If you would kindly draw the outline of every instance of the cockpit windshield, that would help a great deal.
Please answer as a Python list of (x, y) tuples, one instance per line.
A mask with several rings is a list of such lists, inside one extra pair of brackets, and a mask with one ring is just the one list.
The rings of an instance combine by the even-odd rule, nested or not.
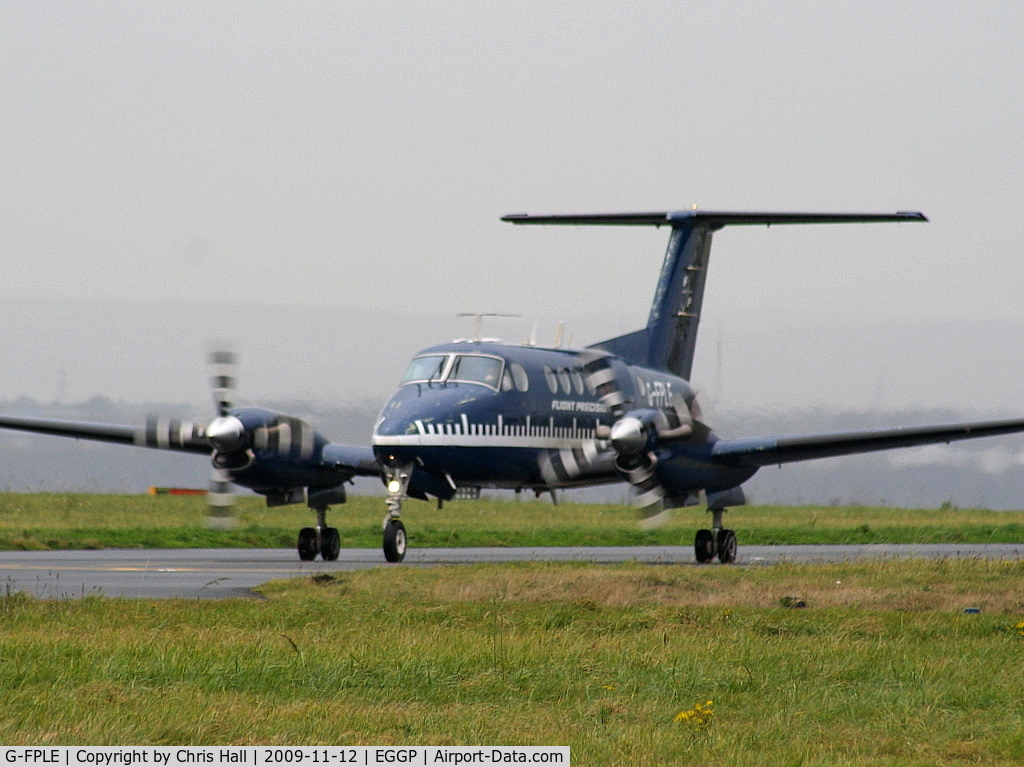
[(448, 378), (449, 381), (481, 383), (497, 390), (500, 381), (503, 364), (502, 360), (492, 357), (477, 355), (457, 355)]
[(410, 364), (401, 382), (403, 385), (415, 383), (477, 383), (498, 390), (501, 382), (504, 362), (501, 358), (477, 354), (461, 354), (453, 355), (441, 354), (439, 355), (426, 355), (415, 358)]
[(448, 355), (427, 355), (413, 359), (408, 368), (400, 384), (422, 382), (439, 381), (443, 375)]

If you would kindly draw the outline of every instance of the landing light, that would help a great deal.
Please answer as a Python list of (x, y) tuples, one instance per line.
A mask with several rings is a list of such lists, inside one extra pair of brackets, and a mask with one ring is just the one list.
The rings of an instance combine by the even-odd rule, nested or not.
[(389, 493), (398, 493), (401, 488), (401, 483), (397, 480), (393, 480), (388, 483), (387, 489)]

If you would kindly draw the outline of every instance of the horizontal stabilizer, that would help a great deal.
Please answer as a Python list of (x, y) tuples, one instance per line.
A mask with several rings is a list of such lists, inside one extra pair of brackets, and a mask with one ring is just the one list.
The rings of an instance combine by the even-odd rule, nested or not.
[(734, 225), (828, 224), (927, 221), (921, 212), (899, 211), (894, 213), (709, 211), (695, 208), (689, 210), (579, 214), (508, 214), (501, 220), (517, 224), (664, 226), (671, 228), (668, 246), (646, 327), (638, 331), (601, 342), (591, 347), (610, 352), (632, 363), (664, 370), (688, 380), (691, 374), (713, 233), (724, 227)]
[(679, 226), (687, 223), (707, 226), (712, 229), (718, 229), (728, 225), (763, 225), (837, 223), (870, 223), (883, 222), (928, 221), (922, 212), (902, 211), (894, 213), (837, 213), (708, 211), (696, 210), (584, 214), (544, 214), (538, 215), (522, 213), (504, 215), (501, 220), (517, 224), (557, 224), (574, 225)]
[(1024, 432), (1024, 419), (968, 423), (795, 436), (720, 440), (713, 445), (711, 458), (714, 462), (736, 466), (755, 467), (899, 448), (941, 443)]

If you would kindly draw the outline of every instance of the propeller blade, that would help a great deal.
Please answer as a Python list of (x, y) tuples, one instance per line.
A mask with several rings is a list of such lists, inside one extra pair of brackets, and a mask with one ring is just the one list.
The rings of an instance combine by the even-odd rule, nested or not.
[(207, 528), (219, 530), (230, 529), (235, 526), (235, 505), (230, 473), (219, 466), (238, 462), (233, 455), (245, 450), (246, 435), (244, 426), (238, 418), (230, 414), (234, 404), (237, 381), (237, 355), (231, 343), (222, 339), (210, 343), (208, 357), (211, 393), (217, 417), (206, 426), (206, 437), (212, 450), (211, 455), (213, 466), (209, 484)]
[(235, 525), (234, 494), (229, 476), (226, 471), (214, 468), (211, 475), (208, 493), (208, 505), (207, 528), (213, 530), (221, 530), (232, 529)]
[(607, 407), (615, 419), (620, 418), (625, 411), (625, 397), (620, 388), (616, 373), (609, 360), (609, 355), (589, 349), (580, 358), (585, 360), (583, 368), (584, 379), (589, 389), (594, 391), (600, 402)]
[(617, 467), (633, 488), (633, 504), (638, 512), (638, 522), (641, 528), (647, 530), (659, 527), (670, 519), (670, 513), (664, 506), (665, 491), (655, 471), (657, 460), (651, 454), (640, 454), (625, 460), (621, 456), (617, 463)]
[(660, 506), (658, 509), (646, 514), (646, 510), (641, 512), (638, 524), (641, 530), (653, 530), (661, 527), (668, 523), (672, 517), (671, 511)]
[(544, 452), (539, 456), (539, 467), (543, 478), (548, 487), (565, 486), (585, 475), (608, 470), (615, 454), (607, 449), (607, 445), (597, 440), (587, 440), (579, 447), (558, 449)]
[(620, 455), (616, 461), (616, 468), (634, 489), (634, 505), (642, 509), (646, 509), (656, 506), (660, 506), (665, 496), (665, 492), (656, 474), (657, 460), (650, 453), (641, 453), (633, 455)]
[(228, 415), (233, 406), (237, 380), (237, 355), (229, 343), (224, 341), (211, 342), (208, 358), (208, 362), (210, 370), (210, 385), (215, 408), (219, 416), (223, 417)]

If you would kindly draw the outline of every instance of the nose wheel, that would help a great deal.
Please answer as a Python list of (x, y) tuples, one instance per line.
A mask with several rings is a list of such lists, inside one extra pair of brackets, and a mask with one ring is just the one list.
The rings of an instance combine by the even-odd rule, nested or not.
[(386, 503), (388, 510), (383, 522), (383, 551), (386, 562), (399, 563), (404, 560), (407, 548), (406, 530), (400, 519), (402, 501), (406, 496), (413, 468), (411, 464), (390, 463), (385, 465), (385, 474), (387, 493)]
[(405, 528), (401, 520), (394, 518), (389, 518), (386, 523), (383, 534), (383, 550), (386, 561), (390, 563), (397, 563), (403, 561), (405, 556), (407, 545)]

